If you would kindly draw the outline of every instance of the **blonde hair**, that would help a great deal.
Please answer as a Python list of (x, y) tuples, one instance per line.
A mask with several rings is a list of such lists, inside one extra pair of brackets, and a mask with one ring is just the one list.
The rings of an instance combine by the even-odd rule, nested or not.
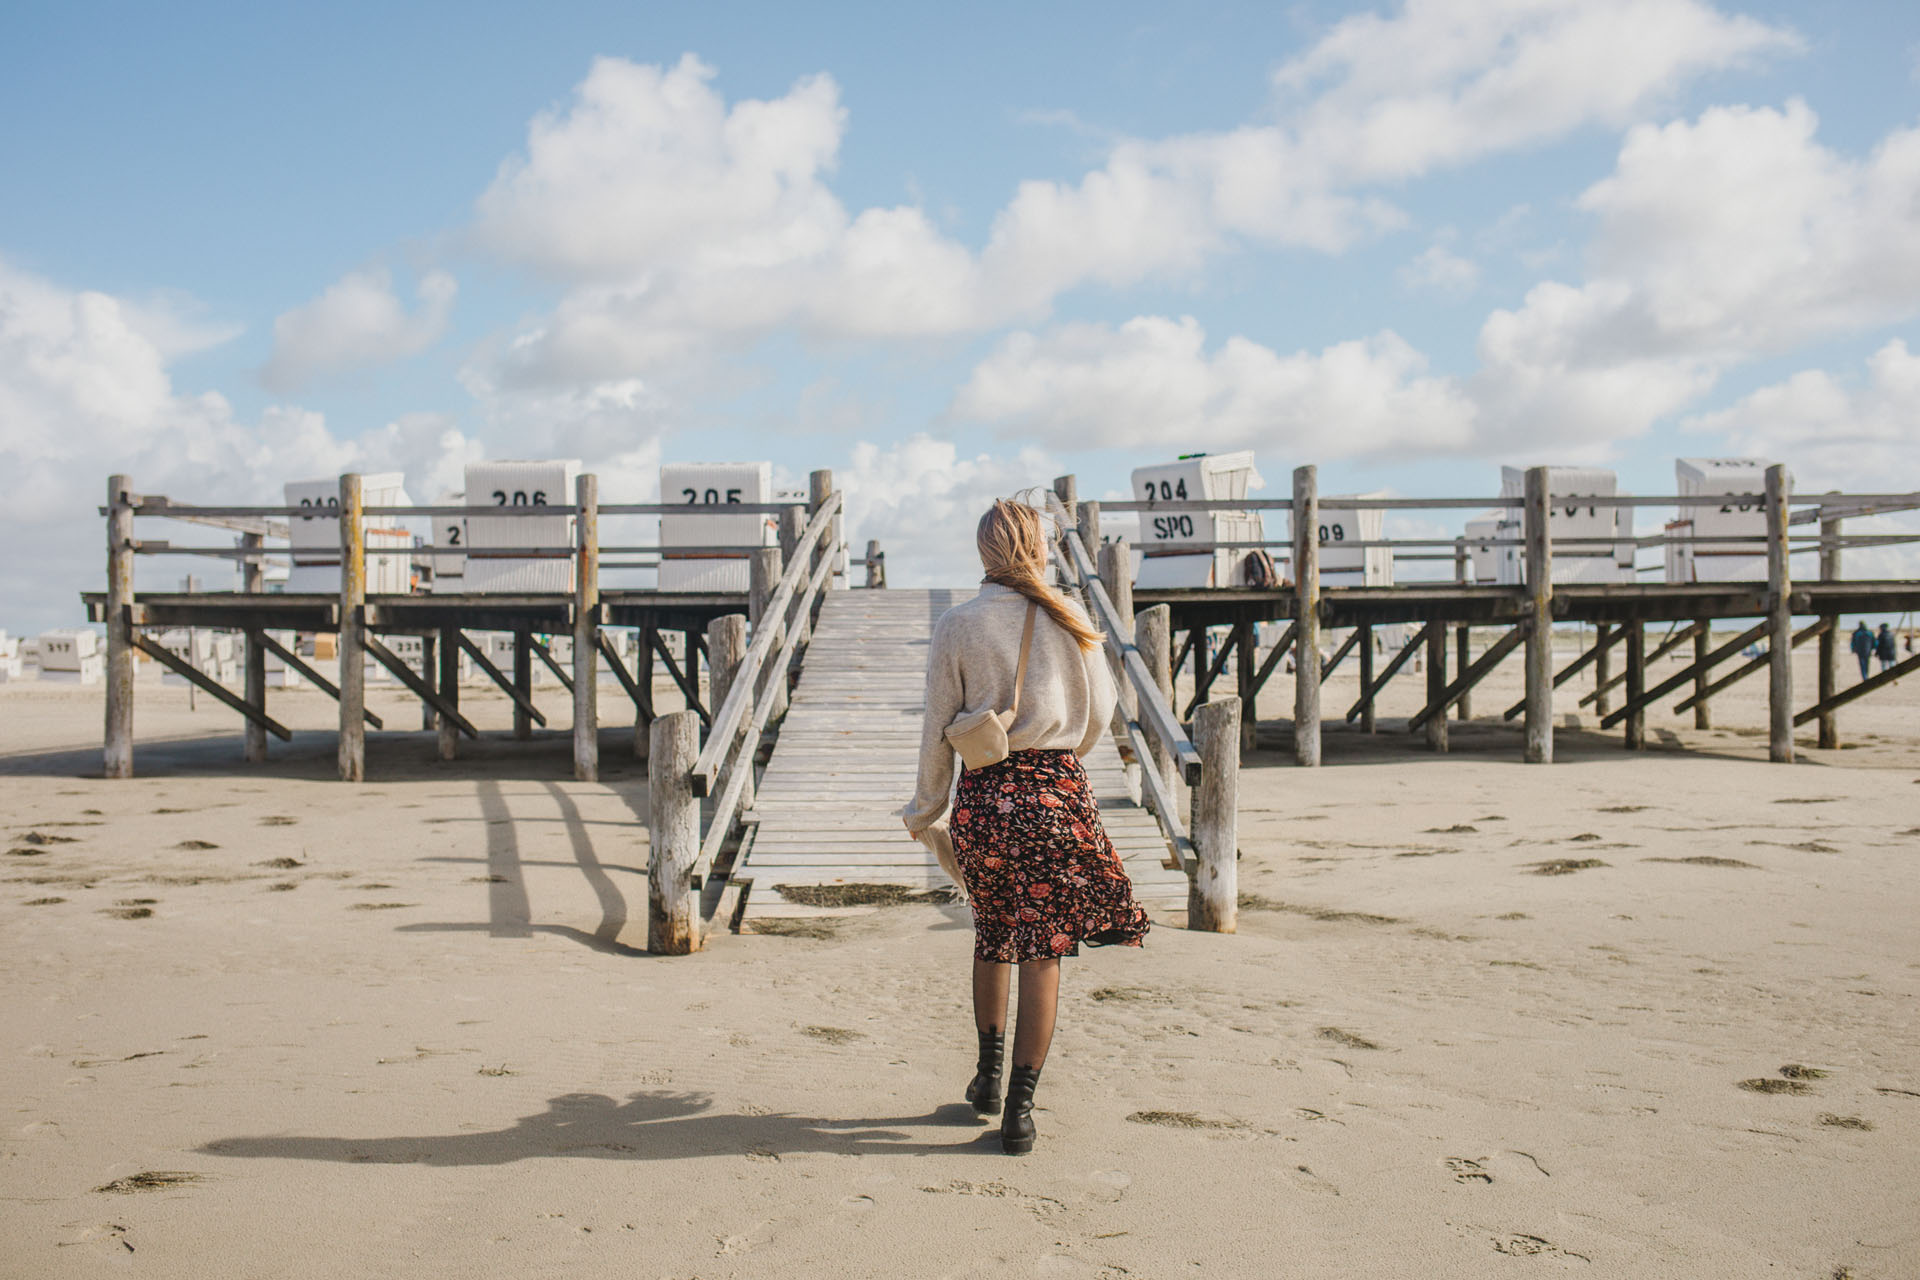
[(982, 517), (977, 528), (977, 546), (984, 570), (984, 580), (1010, 588), (1038, 604), (1058, 625), (1072, 636), (1083, 651), (1090, 651), (1101, 644), (1105, 637), (1069, 605), (1047, 581), (1047, 544), (1041, 513), (1025, 503), (998, 498)]

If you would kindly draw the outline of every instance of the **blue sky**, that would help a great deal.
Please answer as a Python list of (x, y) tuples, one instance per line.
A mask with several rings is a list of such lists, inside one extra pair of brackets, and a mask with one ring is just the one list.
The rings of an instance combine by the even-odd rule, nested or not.
[(1493, 494), (1500, 462), (1603, 461), (1639, 492), (1671, 491), (1675, 454), (1762, 453), (1793, 464), (1802, 487), (1920, 488), (1919, 412), (1920, 10), (1909, 4), (1715, 6), (1690, 0), (1458, 2), (1403, 5), (834, 6), (414, 6), (41, 6), (0, 20), (0, 459), (27, 496), (2, 521), (23, 554), (0, 573), (0, 624), (22, 631), (72, 617), (75, 588), (98, 579), (96, 492), (112, 468), (182, 498), (274, 501), (280, 482), (346, 467), (402, 467), (424, 501), (470, 456), (578, 456), (603, 473), (603, 493), (642, 500), (660, 460), (771, 459), (790, 476), (827, 464), (847, 479), (856, 535), (882, 538), (899, 582), (964, 576), (970, 515), (985, 497), (1071, 469), (1091, 493), (1124, 488), (1130, 467), (1196, 449), (1256, 448), (1274, 492), (1297, 462), (1321, 463), (1324, 488)]

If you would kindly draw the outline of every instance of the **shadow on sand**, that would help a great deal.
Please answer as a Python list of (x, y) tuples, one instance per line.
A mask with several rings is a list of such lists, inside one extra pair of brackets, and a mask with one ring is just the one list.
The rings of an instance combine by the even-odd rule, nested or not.
[[(197, 1148), (199, 1153), (232, 1158), (294, 1159), (345, 1163), (420, 1164), (443, 1167), (498, 1165), (546, 1157), (588, 1157), (627, 1160), (687, 1159), (726, 1155), (770, 1159), (796, 1153), (859, 1154), (999, 1154), (998, 1130), (980, 1121), (966, 1103), (947, 1104), (920, 1116), (848, 1119), (712, 1111), (709, 1094), (657, 1091), (631, 1093), (624, 1102), (596, 1093), (570, 1093), (550, 1099), (546, 1112), (521, 1118), (512, 1127), (483, 1132), (391, 1137), (245, 1136), (214, 1140)], [(953, 1141), (916, 1141), (901, 1129), (931, 1126), (955, 1130)]]

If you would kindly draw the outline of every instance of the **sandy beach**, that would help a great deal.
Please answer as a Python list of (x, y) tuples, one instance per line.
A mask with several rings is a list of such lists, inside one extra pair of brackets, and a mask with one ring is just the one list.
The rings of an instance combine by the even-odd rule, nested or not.
[[(334, 782), (330, 703), (312, 692), (273, 697), (297, 740), (248, 770), (233, 716), (144, 678), (135, 780), (99, 779), (99, 690), (31, 684), (1, 686), (0, 1098), (0, 1275), (789, 1277), (1521, 1276), (1894, 1278), (1920, 1276), (1920, 684), (1909, 682), (1842, 715), (1843, 751), (1804, 750), (1795, 767), (1765, 764), (1763, 676), (1716, 700), (1714, 731), (1658, 711), (1644, 752), (1629, 754), (1562, 690), (1558, 764), (1529, 768), (1498, 712), (1518, 695), (1517, 660), (1474, 695), (1482, 720), (1453, 727), (1453, 752), (1435, 758), (1403, 732), (1418, 681), (1401, 681), (1376, 739), (1329, 727), (1324, 769), (1294, 769), (1280, 722), (1243, 766), (1239, 933), (1198, 935), (1162, 919), (1141, 952), (1092, 953), (1066, 966), (1060, 1031), (1039, 1090), (1039, 1149), (1010, 1159), (959, 1100), (974, 1051), (963, 977), (971, 943), (963, 906), (903, 905), (791, 936), (717, 934), (702, 955), (645, 956), (646, 780), (624, 729), (605, 731), (601, 784), (571, 782), (564, 718), (531, 745), (504, 740), (505, 699), (470, 697), (488, 740), (445, 765), (421, 732), (374, 735), (365, 786)], [(388, 691), (372, 701), (393, 726), (417, 725), (418, 710)], [(1327, 683), (1330, 721), (1352, 701), (1352, 662)], [(1290, 686), (1276, 678), (1261, 713), (1284, 718)]]

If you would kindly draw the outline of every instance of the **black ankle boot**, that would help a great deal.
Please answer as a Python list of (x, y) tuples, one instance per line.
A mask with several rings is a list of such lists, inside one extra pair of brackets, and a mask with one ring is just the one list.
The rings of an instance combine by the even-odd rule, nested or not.
[(976, 1075), (965, 1091), (965, 1097), (977, 1113), (983, 1115), (997, 1114), (1002, 1110), (1001, 1093), (1002, 1056), (1005, 1039), (1003, 1032), (979, 1032), (979, 1056)]
[(1008, 1081), (1005, 1108), (1001, 1129), (1003, 1151), (1008, 1154), (1023, 1154), (1031, 1151), (1035, 1143), (1036, 1129), (1032, 1119), (1033, 1097), (1041, 1069), (1015, 1065), (1011, 1069)]

